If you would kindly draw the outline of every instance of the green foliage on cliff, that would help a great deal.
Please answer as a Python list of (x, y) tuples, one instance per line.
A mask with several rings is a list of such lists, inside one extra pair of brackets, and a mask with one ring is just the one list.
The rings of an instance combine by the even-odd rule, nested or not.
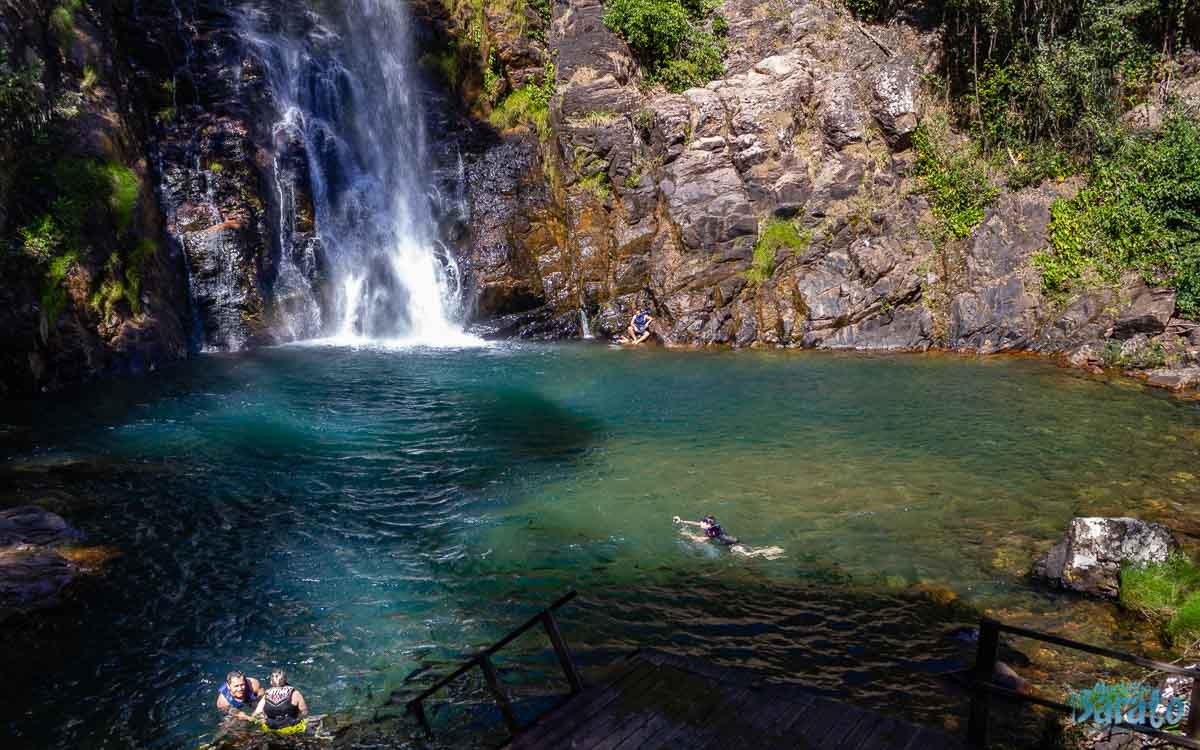
[[(96, 228), (109, 221), (119, 236), (129, 231), (140, 189), (139, 179), (133, 171), (118, 163), (104, 163), (89, 159), (70, 158), (46, 162), (36, 155), (32, 163), (26, 165), (20, 178), (27, 181), (25, 198), (16, 205), (18, 217), (23, 213), (28, 217), (19, 227), (17, 233), (24, 256), (45, 270), (42, 305), (52, 323), (64, 307), (66, 296), (63, 284), (70, 270), (92, 246)], [(105, 308), (103, 301), (126, 297), (136, 313), (141, 270), (146, 254), (153, 251), (153, 243), (140, 242), (117, 261), (118, 272), (110, 272), (114, 265), (111, 259), (105, 273), (121, 284), (117, 291), (112, 283), (102, 288), (100, 298), (93, 297), (94, 307)]]
[(132, 218), (133, 209), (136, 203), (140, 190), (140, 183), (136, 174), (126, 166), (116, 163), (110, 163), (102, 167), (110, 186), (109, 204), (114, 214), (116, 222), (118, 234), (123, 234), (128, 228)]
[(1162, 633), (1169, 642), (1176, 646), (1189, 646), (1200, 640), (1200, 568), (1187, 556), (1178, 553), (1164, 563), (1137, 565), (1123, 564), (1120, 575), (1119, 602), (1126, 608), (1143, 614), (1161, 627)]
[(45, 275), (40, 300), (41, 306), (51, 324), (55, 322), (66, 304), (67, 296), (64, 284), (67, 275), (71, 269), (78, 261), (78, 253), (70, 251), (63, 255), (56, 257), (50, 262), (49, 267)]
[(679, 92), (694, 86), (699, 86), (723, 75), (724, 33), (728, 26), (715, 11), (717, 4), (708, 0), (606, 0), (604, 18), (605, 25), (624, 40), (647, 69), (651, 80), (662, 84), (670, 91)]
[(1090, 168), (1088, 185), (1071, 200), (1060, 200), (1051, 208), (1050, 249), (1034, 259), (1042, 271), (1044, 287), (1050, 292), (1066, 293), (1091, 279), (1115, 284), (1126, 269), (1139, 271), (1148, 283), (1173, 287), (1177, 293), (1177, 308), (1188, 317), (1200, 316), (1200, 122), (1178, 112), (1170, 117), (1159, 134), (1152, 136), (1126, 135), (1112, 153), (1099, 157)]
[(792, 220), (772, 219), (762, 225), (755, 245), (751, 266), (744, 274), (747, 280), (755, 284), (760, 283), (770, 278), (774, 271), (778, 253), (783, 250), (802, 251), (809, 246), (812, 236), (811, 230), (801, 231)]
[(933, 239), (938, 245), (947, 241), (965, 239), (982, 220), (985, 208), (993, 202), (1000, 192), (990, 181), (986, 163), (969, 143), (955, 145), (950, 142), (948, 125), (943, 121), (931, 120), (921, 124), (913, 136), (917, 155), (915, 173), (922, 179), (922, 189), (936, 222)]
[(0, 48), (0, 142), (16, 143), (38, 125), (41, 120), (41, 83), (43, 68), (40, 63), (21, 67), (10, 64), (8, 51)]
[(61, 45), (66, 46), (70, 43), (75, 33), (74, 22), (74, 15), (82, 6), (82, 0), (63, 0), (51, 11), (48, 21), (49, 28), (56, 37)]
[(555, 92), (556, 82), (556, 72), (554, 64), (550, 62), (542, 71), (540, 81), (536, 83), (530, 82), (512, 92), (498, 104), (489, 117), (489, 122), (494, 126), (501, 129), (508, 129), (522, 124), (531, 126), (544, 138), (549, 132), (549, 103)]

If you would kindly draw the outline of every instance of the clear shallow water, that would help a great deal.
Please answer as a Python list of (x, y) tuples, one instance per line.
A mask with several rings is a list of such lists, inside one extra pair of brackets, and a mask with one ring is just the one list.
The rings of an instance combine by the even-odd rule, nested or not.
[[(564, 630), (586, 664), (599, 664), (638, 645), (652, 645), (805, 683), (931, 722), (962, 706), (937, 678), (963, 651), (943, 633), (985, 611), (1089, 640), (1135, 646), (1146, 634), (1106, 609), (1031, 587), (1020, 575), (1075, 514), (1133, 514), (1191, 531), (1200, 527), (1200, 408), (1132, 385), (1095, 382), (1035, 360), (624, 351), (601, 346), (496, 346), (464, 349), (355, 348), (289, 346), (236, 357), (207, 357), (143, 380), (115, 382), (31, 404), (8, 404), (0, 441), (1, 503), (43, 502), (123, 554), (62, 613), (22, 621), (21, 653), (0, 655), (11, 693), (0, 710), (3, 731), (27, 746), (191, 746), (214, 730), (214, 690), (231, 666), (262, 677), (274, 664), (286, 665), (316, 711), (370, 719), (416, 667), (448, 661), (499, 636), (571, 585), (582, 598), (564, 613)], [(670, 516), (697, 518), (708, 511), (749, 544), (785, 547), (784, 560), (744, 562), (679, 538)], [(527, 656), (549, 663), (536, 643)]]

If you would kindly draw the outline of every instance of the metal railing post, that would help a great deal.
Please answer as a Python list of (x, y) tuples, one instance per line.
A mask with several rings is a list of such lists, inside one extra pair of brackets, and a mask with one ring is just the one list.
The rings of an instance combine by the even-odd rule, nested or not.
[(584, 686), (569, 649), (559, 629), (556, 621), (551, 611), (547, 609), (542, 615), (542, 623), (558, 657), (561, 667), (573, 693), (581, 692)]
[(976, 662), (972, 674), (972, 695), (968, 729), (968, 744), (973, 748), (981, 749), (986, 747), (987, 726), (990, 704), (990, 692), (983, 686), (992, 680), (998, 656), (999, 630), (995, 621), (984, 618), (981, 622)]
[(1192, 684), (1189, 702), (1189, 716), (1185, 732), (1186, 736), (1193, 739), (1200, 739), (1200, 668), (1194, 668), (1196, 674), (1192, 679)]
[(514, 737), (521, 731), (521, 727), (512, 708), (510, 700), (501, 687), (496, 669), (487, 654), (483, 654), (476, 659), (483, 673), (485, 681), (501, 712), (510, 735)]
[(423, 701), (418, 701), (410, 706), (416, 716), (418, 723), (424, 731), (428, 739), (432, 739), (433, 735), (431, 726), (428, 721), (425, 711)]

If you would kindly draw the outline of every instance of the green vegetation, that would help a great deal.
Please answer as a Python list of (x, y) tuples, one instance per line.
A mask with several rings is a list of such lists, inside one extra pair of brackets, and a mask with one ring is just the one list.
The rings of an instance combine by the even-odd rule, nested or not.
[[(940, 238), (966, 236), (990, 198), (984, 161), (1010, 190), (1083, 172), (1088, 182), (1078, 196), (1054, 205), (1051, 246), (1037, 258), (1046, 291), (1060, 296), (1096, 284), (1114, 284), (1124, 272), (1137, 271), (1149, 282), (1176, 288), (1180, 313), (1200, 316), (1200, 228), (1197, 197), (1200, 142), (1196, 113), (1174, 113), (1157, 137), (1131, 133), (1120, 118), (1134, 106), (1165, 107), (1164, 96), (1179, 73), (1179, 57), (1187, 47), (1200, 48), (1200, 3), (1188, 0), (936, 0), (925, 8), (941, 17), (943, 56), (940, 77), (956, 126), (971, 133), (976, 144), (969, 158), (929, 159), (929, 153), (948, 153), (925, 141), (918, 167), (939, 224)], [(842, 0), (855, 16), (871, 21), (885, 21), (907, 5), (897, 0)]]
[(1174, 555), (1165, 563), (1138, 565), (1124, 565), (1121, 570), (1119, 600), (1124, 607), (1142, 614), (1159, 625), (1166, 640), (1176, 647), (1188, 647), (1200, 640), (1200, 568), (1189, 558), (1183, 555)]
[(41, 306), (51, 324), (56, 321), (66, 304), (67, 298), (64, 282), (70, 270), (78, 261), (78, 254), (72, 250), (63, 255), (53, 258), (46, 273), (40, 298)]
[(724, 37), (729, 27), (715, 11), (718, 4), (710, 0), (606, 0), (604, 20), (607, 27), (626, 41), (648, 71), (651, 81), (660, 83), (673, 92), (680, 92), (692, 87), (702, 85), (723, 75)]
[(777, 256), (780, 250), (802, 251), (808, 247), (812, 238), (811, 230), (801, 231), (793, 221), (779, 219), (771, 219), (763, 224), (755, 244), (751, 267), (743, 274), (751, 284), (758, 284), (770, 278), (774, 271)]
[(92, 92), (99, 82), (99, 76), (96, 70), (90, 65), (85, 65), (83, 71), (83, 75), (81, 79), (80, 86), (82, 92), (87, 93)]
[[(23, 207), (30, 217), (17, 229), (24, 255), (35, 263), (46, 268), (41, 304), (52, 322), (66, 305), (66, 293), (63, 284), (71, 268), (82, 260), (84, 250), (90, 245), (90, 229), (107, 217), (120, 235), (130, 228), (140, 188), (138, 177), (132, 170), (118, 163), (102, 163), (87, 159), (67, 159), (46, 163), (35, 159), (23, 176), (28, 180), (28, 196)], [(107, 278), (91, 301), (98, 310), (111, 311), (112, 302), (123, 297), (130, 301), (130, 308), (137, 313), (142, 265), (147, 254), (153, 252), (154, 244), (142, 241), (121, 257), (114, 253), (105, 268)]]
[(963, 240), (982, 221), (985, 208), (998, 196), (999, 190), (991, 184), (986, 164), (970, 144), (958, 146), (949, 143), (949, 127), (944, 121), (931, 120), (922, 124), (913, 136), (917, 155), (915, 173), (922, 178), (924, 192), (936, 222), (933, 239), (938, 245), (950, 240)]
[(1101, 353), (1101, 358), (1105, 367), (1115, 368), (1152, 369), (1167, 366), (1170, 358), (1160, 341), (1151, 342), (1129, 353), (1124, 352), (1122, 343), (1117, 341), (1107, 341)]
[(1200, 122), (1175, 113), (1156, 136), (1126, 135), (1111, 154), (1100, 156), (1091, 167), (1089, 184), (1072, 199), (1059, 201), (1052, 207), (1051, 249), (1037, 256), (1046, 289), (1065, 294), (1090, 279), (1115, 284), (1124, 270), (1137, 269), (1149, 283), (1175, 287), (1179, 312), (1189, 316), (1200, 316)]
[(23, 68), (15, 67), (9, 62), (7, 50), (0, 49), (0, 142), (11, 142), (18, 141), (38, 124), (41, 118), (41, 82), (44, 68), (39, 64), (31, 65)]
[(61, 45), (65, 47), (72, 41), (75, 32), (74, 23), (74, 15), (82, 6), (84, 0), (64, 0), (51, 11), (48, 22), (50, 30), (56, 37)]
[(591, 193), (599, 200), (606, 200), (611, 194), (610, 180), (607, 171), (600, 171), (595, 174), (579, 178), (576, 184), (580, 188)]
[(140, 183), (136, 174), (130, 169), (118, 163), (111, 163), (101, 167), (110, 184), (109, 205), (115, 217), (118, 234), (123, 234), (129, 227), (132, 217), (132, 213), (140, 191)]
[(527, 84), (518, 88), (503, 99), (491, 113), (489, 120), (493, 126), (502, 129), (507, 129), (522, 125), (532, 126), (543, 138), (549, 134), (549, 103), (555, 92), (555, 66), (551, 63), (544, 68), (540, 82)]

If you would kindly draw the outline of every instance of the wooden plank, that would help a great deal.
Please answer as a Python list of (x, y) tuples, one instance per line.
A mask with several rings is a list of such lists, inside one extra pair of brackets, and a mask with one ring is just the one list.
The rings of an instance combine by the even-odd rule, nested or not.
[(655, 666), (640, 660), (633, 660), (627, 669), (606, 685), (590, 689), (574, 697), (537, 725), (531, 728), (510, 745), (515, 750), (538, 747), (544, 741), (559, 738), (600, 711), (619, 695), (622, 690), (631, 685), (648, 678), (657, 671)]
[(591, 750), (604, 744), (614, 732), (619, 732), (624, 725), (631, 720), (636, 721), (654, 713), (654, 703), (661, 700), (660, 691), (670, 687), (678, 679), (675, 671), (668, 668), (656, 667), (653, 677), (625, 691), (601, 713), (597, 716), (577, 733), (571, 736), (570, 747), (574, 750)]
[(740, 726), (739, 719), (743, 714), (752, 709), (755, 703), (762, 699), (762, 693), (754, 688), (742, 687), (730, 694), (726, 702), (722, 702), (713, 713), (712, 720), (697, 734), (692, 742), (683, 745), (673, 744), (672, 748), (681, 746), (698, 750), (702, 748), (726, 746), (729, 735), (728, 730), (734, 730), (736, 735)]
[(692, 727), (699, 731), (707, 725), (702, 721), (706, 717), (721, 714), (728, 709), (730, 691), (715, 687), (708, 691), (698, 699), (691, 699), (686, 710), (678, 717), (660, 717), (661, 721), (657, 722), (656, 732), (648, 733), (637, 746), (626, 741), (617, 750), (638, 750), (642, 748), (664, 747), (668, 739), (672, 740), (677, 747), (679, 739)]
[(836, 724), (838, 720), (845, 710), (845, 706), (823, 698), (818, 698), (806, 716), (804, 721), (796, 725), (797, 735), (809, 746), (816, 748), (822, 748), (821, 740), (828, 734), (832, 726)]

